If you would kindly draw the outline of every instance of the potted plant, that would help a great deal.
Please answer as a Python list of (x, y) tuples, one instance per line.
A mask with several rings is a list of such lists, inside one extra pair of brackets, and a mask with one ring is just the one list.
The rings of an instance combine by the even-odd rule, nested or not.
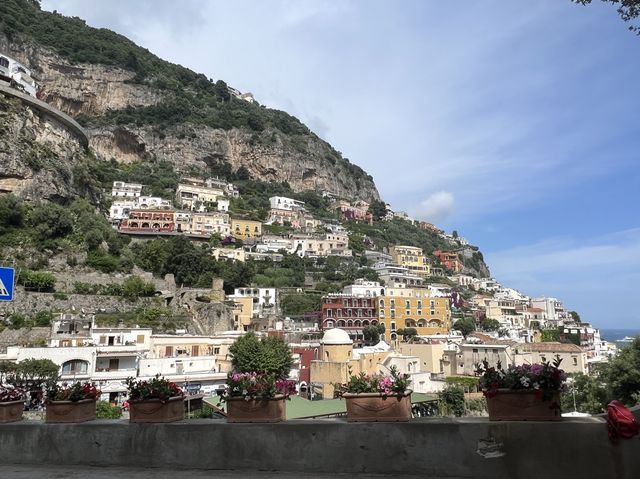
[(24, 407), (24, 390), (13, 386), (0, 384), (0, 423), (6, 423), (18, 421), (22, 419)]
[(376, 374), (368, 375), (363, 372), (357, 375), (351, 375), (347, 383), (334, 385), (338, 396), (346, 399), (347, 417), (348, 422), (392, 422), (409, 421), (411, 417), (411, 395), (412, 391), (408, 388), (410, 381), (408, 374), (400, 374), (395, 366), (391, 366), (389, 375)]
[(566, 387), (566, 376), (563, 370), (559, 368), (561, 360), (557, 355), (552, 364), (547, 361), (540, 364), (527, 364), (519, 366), (510, 365), (507, 369), (503, 369), (499, 361), (495, 367), (490, 367), (486, 359), (476, 367), (476, 373), (480, 375), (479, 385), (486, 398), (490, 420), (561, 420), (560, 394)]
[(181, 388), (176, 384), (158, 375), (149, 380), (136, 380), (132, 378), (128, 378), (126, 382), (128, 388), (129, 400), (130, 422), (137, 423), (168, 422), (178, 421), (184, 419), (184, 394)]
[(96, 401), (101, 396), (101, 391), (91, 383), (87, 382), (83, 383), (79, 382), (69, 385), (64, 384), (61, 386), (55, 382), (51, 382), (47, 388), (47, 392), (45, 422), (50, 423), (75, 423), (93, 420), (96, 418)]
[(227, 377), (226, 390), (220, 393), (221, 400), (226, 402), (227, 422), (279, 422), (286, 419), (286, 409), (285, 400), (295, 393), (295, 382), (287, 379), (292, 363), (292, 357), (287, 344), (280, 338), (275, 337), (259, 338), (254, 333), (250, 332), (236, 340), (230, 348), (233, 370)]

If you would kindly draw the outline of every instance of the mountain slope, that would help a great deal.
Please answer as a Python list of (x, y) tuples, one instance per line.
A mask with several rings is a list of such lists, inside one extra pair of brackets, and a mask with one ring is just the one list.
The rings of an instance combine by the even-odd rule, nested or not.
[(91, 28), (81, 20), (43, 11), (35, 0), (3, 0), (0, 4), (0, 50), (24, 63), (33, 70), (41, 85), (40, 98), (76, 118), (87, 127), (91, 146), (98, 159), (108, 160), (112, 158), (119, 162), (148, 162), (169, 161), (181, 174), (215, 174), (221, 166), (229, 165), (234, 172), (243, 165), (253, 177), (265, 181), (287, 181), (294, 191), (310, 190), (328, 191), (341, 197), (370, 200), (379, 198), (373, 179), (359, 167), (352, 164), (295, 118), (284, 112), (267, 108), (235, 97), (223, 81), (214, 82), (205, 76), (162, 60), (122, 36), (108, 30)]

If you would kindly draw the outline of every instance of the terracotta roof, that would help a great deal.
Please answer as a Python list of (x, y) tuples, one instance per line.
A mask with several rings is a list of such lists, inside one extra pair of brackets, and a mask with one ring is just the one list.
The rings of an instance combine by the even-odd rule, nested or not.
[(541, 352), (548, 352), (552, 353), (557, 352), (582, 353), (583, 351), (580, 347), (572, 343), (546, 342), (542, 342), (538, 343), (527, 343), (522, 345), (522, 351)]
[(542, 312), (545, 311), (541, 308), (528, 308), (527, 311), (530, 312)]

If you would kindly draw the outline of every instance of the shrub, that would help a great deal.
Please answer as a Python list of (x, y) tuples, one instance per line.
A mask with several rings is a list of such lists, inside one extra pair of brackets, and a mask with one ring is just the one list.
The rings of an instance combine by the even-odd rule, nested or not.
[(53, 292), (56, 280), (55, 276), (51, 273), (47, 272), (23, 270), (19, 272), (18, 283), (23, 285), (28, 290), (42, 292)]
[(447, 385), (443, 390), (438, 393), (438, 397), (440, 402), (440, 410), (442, 415), (445, 416), (453, 415), (457, 417), (462, 417), (465, 413), (465, 402), (464, 391), (462, 387), (455, 385)]
[(122, 416), (122, 410), (120, 407), (112, 405), (107, 401), (98, 401), (96, 409), (96, 419), (120, 419)]

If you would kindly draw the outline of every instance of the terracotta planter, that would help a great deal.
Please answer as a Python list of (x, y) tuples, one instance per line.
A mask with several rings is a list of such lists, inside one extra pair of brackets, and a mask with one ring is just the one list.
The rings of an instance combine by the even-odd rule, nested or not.
[(286, 400), (284, 395), (278, 395), (272, 399), (267, 399), (263, 398), (259, 399), (246, 400), (242, 397), (234, 397), (226, 399), (227, 417), (227, 422), (235, 423), (239, 422), (250, 423), (272, 423), (284, 421), (286, 418)]
[(78, 401), (47, 401), (46, 406), (45, 423), (77, 423), (84, 422), (96, 419), (96, 400), (90, 399), (86, 399)]
[(363, 393), (357, 394), (345, 393), (341, 396), (346, 400), (347, 416), (347, 422), (403, 422), (408, 421), (412, 418), (411, 407), (411, 390), (408, 390), (403, 394), (392, 395), (384, 397), (381, 393)]
[(489, 419), (493, 421), (508, 420), (548, 421), (561, 420), (560, 399), (557, 391), (550, 400), (544, 400), (536, 396), (535, 390), (518, 390), (498, 389), (496, 394), (490, 397), (486, 397), (489, 415)]
[(182, 396), (171, 397), (168, 401), (163, 403), (158, 399), (151, 399), (139, 401), (130, 401), (130, 417), (129, 421), (132, 423), (163, 423), (179, 421), (184, 419), (184, 400)]
[(0, 423), (7, 423), (19, 421), (23, 418), (24, 402), (22, 399), (17, 401), (5, 402), (0, 402)]

